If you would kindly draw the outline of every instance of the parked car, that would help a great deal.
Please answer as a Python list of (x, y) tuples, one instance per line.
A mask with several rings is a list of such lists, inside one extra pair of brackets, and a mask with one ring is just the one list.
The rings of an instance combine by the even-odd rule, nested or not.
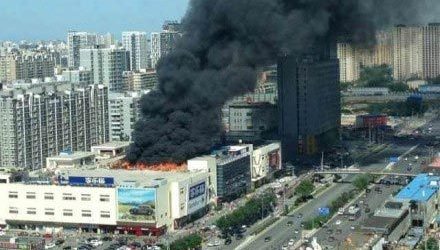
[(46, 244), (44, 248), (45, 249), (51, 249), (55, 247), (56, 246), (54, 242), (50, 242)]
[(55, 245), (58, 245), (56, 246), (63, 244), (65, 242), (64, 239), (58, 239), (55, 241)]
[(226, 239), (224, 244), (226, 245), (230, 245), (232, 243), (232, 239), (230, 238), (228, 238)]

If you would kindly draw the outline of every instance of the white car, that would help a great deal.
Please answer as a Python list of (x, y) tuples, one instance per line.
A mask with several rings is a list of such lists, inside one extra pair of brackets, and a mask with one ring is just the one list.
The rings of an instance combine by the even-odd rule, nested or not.
[(102, 241), (97, 239), (94, 239), (90, 241), (89, 244), (95, 247), (101, 246), (103, 243)]
[(294, 244), (294, 240), (292, 239), (290, 239), (288, 243), (289, 246), (293, 246)]
[(220, 241), (216, 240), (214, 242), (210, 242), (206, 245), (209, 247), (210, 247), (220, 246)]
[(4, 236), (6, 234), (5, 231), (1, 230), (0, 231), (0, 236)]
[(341, 220), (337, 220), (335, 223), (335, 225), (340, 225), (342, 223)]
[(55, 247), (56, 246), (55, 243), (51, 242), (49, 244), (48, 242), (45, 246), (45, 249), (51, 249)]
[(344, 213), (344, 208), (339, 208), (338, 211), (338, 215), (343, 215)]

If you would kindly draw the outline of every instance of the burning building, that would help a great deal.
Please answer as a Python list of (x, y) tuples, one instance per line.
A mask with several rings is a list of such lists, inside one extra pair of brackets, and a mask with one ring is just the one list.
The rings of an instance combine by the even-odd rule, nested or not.
[[(221, 108), (226, 101), (234, 97), (254, 90), (257, 80), (257, 71), (260, 66), (275, 64), (279, 55), (291, 55), (302, 54), (310, 49), (310, 45), (319, 48), (332, 48), (331, 44), (336, 44), (336, 38), (343, 35), (357, 45), (368, 45), (374, 43), (376, 29), (395, 23), (408, 21), (421, 22), (419, 11), (423, 9), (424, 17), (429, 17), (428, 13), (435, 13), (440, 5), (439, 1), (425, 0), (416, 1), (412, 0), (278, 0), (192, 0), (181, 27), (183, 35), (175, 50), (160, 61), (157, 67), (159, 83), (158, 88), (145, 96), (141, 102), (142, 118), (137, 122), (133, 134), (133, 143), (128, 150), (127, 159), (131, 163), (139, 162), (154, 164), (165, 162), (183, 163), (190, 158), (209, 151), (222, 132), (221, 117)], [(330, 57), (335, 52), (328, 49), (327, 53)]]

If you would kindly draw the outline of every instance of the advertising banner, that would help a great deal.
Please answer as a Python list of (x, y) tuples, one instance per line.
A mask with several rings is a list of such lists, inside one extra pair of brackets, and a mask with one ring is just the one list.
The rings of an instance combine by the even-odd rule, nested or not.
[(118, 221), (142, 222), (155, 221), (156, 197), (156, 189), (152, 188), (118, 188)]
[(189, 186), (188, 191), (188, 202), (187, 213), (190, 214), (195, 212), (206, 206), (206, 201), (207, 203), (206, 196), (207, 195), (206, 188), (206, 182), (204, 181), (193, 186)]
[(281, 168), (281, 161), (280, 150), (278, 149), (274, 151), (273, 151), (268, 154), (269, 158), (269, 165), (272, 170), (280, 170)]
[(74, 176), (70, 176), (69, 175), (68, 180), (69, 185), (76, 186), (85, 186), (89, 185), (96, 186), (113, 186), (114, 184), (114, 179), (111, 177), (86, 177)]

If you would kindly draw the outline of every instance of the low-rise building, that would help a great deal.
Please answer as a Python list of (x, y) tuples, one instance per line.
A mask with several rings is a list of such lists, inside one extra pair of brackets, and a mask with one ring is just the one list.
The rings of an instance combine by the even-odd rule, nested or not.
[(173, 230), (180, 227), (191, 220), (192, 216), (204, 214), (209, 200), (208, 173), (200, 171), (192, 172), (129, 171), (123, 170), (93, 169), (86, 168), (79, 169), (71, 169), (59, 170), (59, 174), (43, 179), (26, 179), (22, 182), (0, 183), (0, 224), (5, 224), (13, 228), (37, 228), (44, 231), (53, 228), (76, 228), (84, 231), (103, 232), (111, 232), (160, 235), (167, 230)]
[(212, 156), (198, 157), (188, 161), (188, 171), (203, 171), (209, 173), (211, 186), (211, 197), (215, 198), (216, 202), (231, 201), (250, 191), (252, 182), (251, 177), (251, 168), (253, 145), (249, 144), (244, 145), (228, 146), (213, 152)]
[(230, 141), (237, 141), (242, 140), (248, 142), (256, 141), (261, 139), (263, 133), (270, 130), (275, 131), (277, 120), (277, 111), (275, 105), (265, 102), (260, 102), (258, 103), (242, 103), (229, 105), (229, 129), (227, 135), (227, 139)]
[(399, 201), (404, 201), (410, 203), (410, 209), (412, 220), (412, 225), (415, 226), (427, 228), (430, 227), (435, 227), (437, 223), (436, 219), (438, 215), (438, 210), (436, 207), (438, 206), (439, 198), (440, 176), (438, 176), (427, 174), (419, 174), (406, 186), (395, 196), (395, 199)]
[(269, 144), (260, 146), (255, 148), (252, 153), (251, 171), (252, 183), (254, 187), (258, 186), (271, 179), (272, 179), (274, 173), (282, 169), (281, 154), (281, 146), (279, 142), (275, 142)]
[(95, 153), (89, 152), (63, 152), (59, 154), (61, 155), (49, 157), (46, 158), (46, 169), (52, 171), (57, 169), (70, 168), (77, 168), (82, 167), (88, 165), (93, 165), (95, 161), (95, 157), (96, 157)]
[(383, 237), (388, 241), (397, 241), (407, 232), (411, 225), (411, 218), (409, 210), (409, 203), (405, 202), (391, 201), (387, 201), (383, 206), (375, 211), (374, 215), (368, 218), (362, 225), (362, 229), (365, 230), (371, 231)]

